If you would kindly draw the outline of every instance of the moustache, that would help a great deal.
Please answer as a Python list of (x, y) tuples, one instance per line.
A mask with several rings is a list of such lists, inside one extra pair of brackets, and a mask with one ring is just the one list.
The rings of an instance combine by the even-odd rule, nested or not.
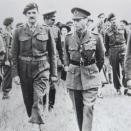
[(34, 17), (30, 17), (30, 19), (36, 19)]

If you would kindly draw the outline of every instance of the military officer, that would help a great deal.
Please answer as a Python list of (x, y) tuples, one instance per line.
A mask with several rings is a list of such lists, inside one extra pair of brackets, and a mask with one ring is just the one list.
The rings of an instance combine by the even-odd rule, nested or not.
[[(24, 9), (23, 13), (26, 17), (27, 19), (27, 23), (20, 27), (16, 29), (13, 38), (12, 55), (13, 53), (13, 81), (17, 81), (20, 79), (23, 96), (28, 116), (30, 117), (29, 122), (32, 123), (32, 130), (35, 131), (41, 131), (41, 126), (45, 123), (44, 118), (44, 113), (43, 115), (45, 108), (44, 108), (43, 107), (43, 98), (46, 94), (49, 87), (49, 73), (53, 82), (56, 81), (57, 77), (56, 60), (56, 47), (54, 39), (52, 34), (50, 30), (51, 29), (46, 26), (40, 25), (38, 22), (38, 11), (39, 13), (38, 7), (36, 3), (29, 3)], [(44, 107), (45, 107), (45, 103), (44, 102)]]
[(119, 26), (118, 25), (117, 23), (115, 14), (111, 13), (110, 15), (109, 13), (108, 20), (111, 24), (111, 25), (107, 30), (105, 34), (105, 42), (106, 52), (109, 52), (109, 58), (112, 68), (113, 76), (113, 80), (114, 86), (116, 90), (118, 95), (120, 95), (122, 93), (121, 90), (122, 85), (120, 79), (121, 81), (120, 76), (120, 68), (119, 64), (121, 64), (122, 69), (122, 73), (123, 79), (122, 77), (123, 81), (122, 79), (123, 83), (123, 85), (125, 85), (124, 82), (125, 81), (124, 74), (124, 59), (126, 48), (127, 37), (126, 34), (127, 36), (126, 30), (125, 30)]
[(11, 68), (12, 59), (11, 61), (12, 57), (11, 59), (11, 50), (12, 38), (12, 34), (13, 24), (14, 18), (12, 17), (8, 17), (7, 19), (6, 17), (3, 23), (3, 24), (5, 27), (5, 29), (3, 33), (4, 33), (3, 38), (4, 39), (6, 52), (4, 66), (3, 64), (4, 73), (2, 87), (3, 95), (2, 99), (8, 99), (9, 97), (9, 92), (11, 91), (12, 87), (12, 83)]
[(57, 65), (58, 77), (58, 81), (56, 85), (56, 83), (52, 83), (52, 81), (50, 81), (50, 85), (49, 96), (49, 110), (50, 112), (53, 108), (55, 104), (55, 98), (57, 85), (59, 84), (59, 81), (61, 77), (61, 70), (63, 61), (62, 57), (63, 59), (63, 52), (61, 42), (60, 31), (58, 27), (56, 26), (55, 25), (56, 15), (55, 17), (56, 11), (50, 11), (52, 12), (45, 13), (43, 14), (43, 18), (46, 25), (47, 27), (48, 25), (51, 29), (54, 36), (55, 42), (56, 42), (57, 56)]
[(86, 30), (86, 26), (87, 18), (90, 14), (89, 12), (80, 8), (74, 8), (70, 11), (73, 13), (73, 17), (75, 29), (74, 33), (67, 35), (66, 39), (65, 40), (65, 48), (64, 59), (65, 71), (67, 71), (67, 76), (66, 85), (69, 91), (69, 94), (73, 104), (76, 114), (77, 121), (78, 123), (79, 131), (91, 131), (92, 127), (93, 113), (94, 102), (95, 102), (98, 90), (98, 88), (101, 84), (101, 82), (99, 78), (99, 72), (101, 69), (103, 65), (104, 61), (104, 49), (101, 36), (97, 34), (90, 31)]

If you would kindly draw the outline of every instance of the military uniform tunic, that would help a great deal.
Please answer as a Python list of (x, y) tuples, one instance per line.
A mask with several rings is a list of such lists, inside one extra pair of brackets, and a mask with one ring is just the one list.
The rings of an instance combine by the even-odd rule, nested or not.
[(80, 131), (91, 131), (92, 127), (93, 113), (93, 108), (96, 98), (98, 90), (98, 86), (99, 87), (101, 83), (99, 75), (99, 71), (100, 71), (103, 65), (104, 61), (104, 49), (102, 41), (102, 38), (97, 34), (95, 34), (91, 32), (86, 31), (79, 37), (76, 31), (74, 34), (70, 34), (66, 37), (65, 42), (64, 64), (65, 66), (69, 66), (69, 68), (67, 74), (67, 78), (66, 85), (69, 91), (69, 94), (71, 99), (73, 103), (79, 128)]
[(45, 103), (43, 103), (43, 97), (46, 95), (47, 90), (49, 87), (49, 74), (53, 77), (57, 77), (57, 73), (56, 54), (56, 47), (54, 39), (49, 27), (40, 25), (37, 24), (34, 31), (31, 30), (28, 24), (26, 24), (24, 25), (18, 29), (16, 29), (14, 34), (13, 41), (12, 53), (13, 55), (13, 76), (19, 75), (20, 77), (21, 84), (24, 101), (27, 111), (28, 115), (30, 118), (30, 122), (35, 123), (42, 124), (44, 123), (43, 112), (43, 104), (45, 108)]
[[(64, 61), (66, 66), (69, 66), (69, 70), (67, 74), (67, 88), (78, 90), (86, 90), (91, 88), (98, 87), (100, 84), (99, 70), (101, 70), (104, 60), (104, 49), (102, 41), (98, 35), (91, 33), (87, 31), (85, 34), (84, 38), (80, 39), (76, 33), (68, 35), (66, 38), (65, 43), (66, 49), (65, 56), (65, 61)], [(87, 63), (94, 60), (94, 63), (91, 64), (87, 66), (82, 66), (84, 65), (79, 66), (71, 64), (70, 61), (74, 61), (79, 62), (81, 61), (81, 58), (83, 62)], [(83, 50), (81, 54), (80, 49), (80, 48)], [(83, 47), (80, 47), (81, 46)]]

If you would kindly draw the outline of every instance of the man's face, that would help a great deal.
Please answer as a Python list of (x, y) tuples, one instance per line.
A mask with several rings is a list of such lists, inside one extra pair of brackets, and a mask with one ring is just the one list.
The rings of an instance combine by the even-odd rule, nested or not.
[(55, 17), (47, 19), (44, 20), (47, 25), (51, 26), (55, 24)]
[(126, 25), (122, 22), (120, 22), (120, 27), (123, 29), (127, 28), (126, 27)]
[(38, 17), (38, 13), (37, 9), (32, 9), (28, 11), (27, 10), (26, 16), (28, 20), (28, 22), (32, 24), (36, 23)]
[(110, 20), (112, 26), (116, 26), (117, 24), (116, 18), (115, 17)]
[(14, 26), (14, 25), (13, 21), (9, 26), (12, 31)]
[(99, 17), (99, 21), (102, 22), (104, 21), (105, 15), (104, 14)]
[(81, 31), (85, 29), (86, 28), (86, 24), (87, 20), (85, 19), (74, 19), (74, 24), (76, 31)]

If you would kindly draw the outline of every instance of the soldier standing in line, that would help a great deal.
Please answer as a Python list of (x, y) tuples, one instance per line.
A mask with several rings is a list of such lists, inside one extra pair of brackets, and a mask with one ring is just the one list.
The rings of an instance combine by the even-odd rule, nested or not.
[(12, 64), (12, 58), (11, 53), (12, 35), (13, 23), (14, 19), (11, 17), (7, 18), (6, 18), (3, 23), (3, 24), (5, 27), (4, 33), (3, 38), (4, 36), (3, 40), (4, 38), (6, 52), (4, 65), (3, 66), (4, 73), (2, 85), (3, 96), (2, 99), (8, 99), (9, 97), (9, 92), (11, 91), (12, 87), (12, 78), (11, 74), (12, 70), (11, 72)]
[(53, 108), (55, 104), (56, 89), (59, 84), (61, 76), (62, 65), (63, 61), (62, 56), (63, 58), (63, 51), (61, 43), (60, 31), (59, 29), (55, 24), (56, 15), (55, 17), (56, 11), (51, 11), (53, 12), (44, 13), (43, 15), (43, 19), (46, 25), (47, 26), (51, 28), (56, 44), (57, 54), (57, 66), (58, 76), (58, 80), (57, 84), (52, 82), (50, 79), (50, 83), (49, 96), (49, 106), (48, 108), (50, 112)]
[(104, 61), (104, 47), (102, 41), (102, 39), (100, 35), (87, 30), (86, 27), (87, 17), (91, 14), (87, 11), (79, 8), (74, 8), (70, 11), (72, 12), (74, 17), (73, 18), (74, 22), (75, 30), (72, 34), (67, 35), (66, 39), (65, 40), (65, 46), (64, 61), (65, 71), (67, 71), (67, 74), (66, 85), (69, 91), (69, 94), (73, 104), (75, 111), (79, 129), (79, 131), (90, 131), (92, 130), (93, 110), (98, 91), (98, 87), (101, 85), (101, 81), (99, 77), (99, 73), (102, 68)]
[(105, 44), (107, 55), (109, 52), (109, 59), (112, 67), (113, 75), (113, 80), (114, 86), (116, 90), (118, 95), (121, 95), (122, 91), (121, 93), (121, 88), (122, 86), (120, 80), (120, 63), (122, 68), (122, 73), (123, 79), (122, 77), (123, 84), (124, 86), (124, 78), (125, 80), (124, 75), (125, 77), (124, 72), (124, 59), (126, 48), (127, 37), (126, 34), (127, 36), (126, 30), (125, 30), (118, 26), (116, 21), (116, 17), (113, 13), (109, 14), (108, 19), (108, 20), (111, 24), (110, 29), (109, 27), (105, 34)]
[(51, 29), (46, 26), (40, 25), (38, 22), (38, 17), (39, 13), (38, 7), (36, 3), (29, 3), (24, 9), (23, 13), (26, 17), (27, 19), (27, 23), (20, 27), (16, 29), (13, 37), (12, 56), (13, 54), (12, 60), (13, 58), (13, 73), (12, 71), (13, 77), (13, 81), (17, 81), (20, 79), (24, 102), (26, 107), (27, 113), (30, 118), (29, 122), (32, 123), (32, 131), (42, 131), (43, 124), (45, 123), (44, 116), (45, 107), (46, 107), (44, 102), (43, 104), (43, 98), (46, 98), (47, 91), (49, 87), (49, 76), (50, 74), (50, 78), (53, 82), (57, 80), (57, 73), (56, 52), (56, 47), (54, 39), (52, 34), (50, 30)]

